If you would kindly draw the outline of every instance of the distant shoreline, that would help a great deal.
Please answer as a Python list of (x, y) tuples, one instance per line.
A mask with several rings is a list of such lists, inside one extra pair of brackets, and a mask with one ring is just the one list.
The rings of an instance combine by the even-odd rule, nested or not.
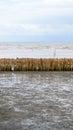
[(15, 58), (17, 59), (9, 58), (1, 58), (0, 61), (0, 71), (73, 71), (73, 58), (59, 58), (61, 59), (55, 58), (48, 58), (50, 59), (46, 58), (39, 58), (41, 59), (35, 58)]

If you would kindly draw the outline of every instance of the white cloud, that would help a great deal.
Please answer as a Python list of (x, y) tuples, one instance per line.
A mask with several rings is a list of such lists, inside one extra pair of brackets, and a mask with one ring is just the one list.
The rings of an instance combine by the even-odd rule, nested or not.
[(6, 36), (9, 35), (7, 36), (12, 35), (17, 35), (21, 36), (19, 35), (26, 36), (30, 36), (28, 35), (33, 36), (31, 35), (35, 36), (33, 35), (39, 35), (39, 36), (43, 35), (56, 34), (62, 34), (69, 33), (67, 34), (72, 33), (73, 33), (73, 25), (65, 24), (62, 26), (56, 27), (49, 24), (44, 25), (38, 24), (13, 24), (15, 25), (11, 25), (3, 26), (2, 24), (2, 27), (0, 31), (0, 34), (1, 36), (6, 35)]
[(0, 35), (2, 34), (9, 35), (14, 34), (12, 33), (19, 35), (44, 35), (49, 34), (62, 33), (66, 31), (73, 32), (73, 28), (72, 25), (67, 25), (67, 22), (64, 26), (63, 24), (61, 29), (60, 24), (61, 23), (58, 23), (58, 27), (54, 27), (51, 23), (50, 25), (48, 20), (48, 24), (43, 24), (43, 20), (41, 23), (42, 24), (37, 24), (37, 22), (32, 24), (30, 21), (33, 21), (35, 18), (38, 22), (40, 18), (43, 18), (44, 21), (46, 21), (46, 17), (60, 16), (69, 16), (69, 15), (73, 16), (73, 0), (36, 0), (33, 1), (29, 0), (10, 0), (9, 2), (2, 0), (4, 1), (0, 1)]

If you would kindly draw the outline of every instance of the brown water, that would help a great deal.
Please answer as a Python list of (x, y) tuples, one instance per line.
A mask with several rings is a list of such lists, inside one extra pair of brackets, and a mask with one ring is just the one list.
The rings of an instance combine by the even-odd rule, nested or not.
[(73, 130), (73, 72), (15, 72), (17, 73), (9, 72), (1, 72), (0, 75), (0, 130)]

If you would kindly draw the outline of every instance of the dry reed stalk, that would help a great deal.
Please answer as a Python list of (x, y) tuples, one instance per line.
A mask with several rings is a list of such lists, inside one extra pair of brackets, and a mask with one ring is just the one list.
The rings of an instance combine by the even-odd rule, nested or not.
[(40, 59), (26, 58), (9, 59), (7, 59), (3, 58), (5, 59), (0, 59), (0, 71), (73, 71), (73, 59), (65, 59), (67, 58), (61, 59), (56, 59), (58, 58), (54, 59)]

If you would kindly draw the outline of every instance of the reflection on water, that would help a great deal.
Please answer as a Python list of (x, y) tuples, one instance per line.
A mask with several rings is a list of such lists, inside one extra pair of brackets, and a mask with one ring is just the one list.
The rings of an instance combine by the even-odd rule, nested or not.
[(73, 72), (18, 72), (14, 73), (10, 72), (2, 72), (4, 73), (0, 73), (0, 130), (73, 130)]

